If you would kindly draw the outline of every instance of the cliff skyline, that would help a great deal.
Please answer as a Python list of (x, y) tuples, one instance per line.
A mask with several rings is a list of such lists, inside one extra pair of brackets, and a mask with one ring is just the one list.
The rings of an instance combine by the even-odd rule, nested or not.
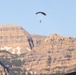
[[(52, 34), (48, 36), (38, 35), (34, 34), (30, 34), (29, 32), (25, 30), (20, 26), (11, 24), (7, 25), (9, 24), (0, 26), (0, 58), (1, 62), (3, 62), (8, 66), (10, 66), (11, 73), (14, 72), (13, 69), (14, 67), (14, 69), (18, 67), (19, 68), (23, 71), (23, 72), (19, 72), (22, 74), (25, 71), (22, 70), (26, 69), (25, 73), (28, 72), (33, 72), (39, 75), (40, 74), (59, 74), (63, 73), (65, 74), (69, 73), (76, 72), (75, 70), (76, 66), (75, 67), (76, 63), (76, 38), (68, 36), (64, 36), (57, 34)], [(12, 66), (9, 65), (11, 64)], [(7, 62), (4, 62), (5, 61)]]

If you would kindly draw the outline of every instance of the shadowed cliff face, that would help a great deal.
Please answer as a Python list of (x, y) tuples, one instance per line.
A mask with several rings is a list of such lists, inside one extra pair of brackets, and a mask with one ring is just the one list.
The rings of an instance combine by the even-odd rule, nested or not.
[(34, 46), (32, 38), (31, 38), (29, 33), (22, 28), (21, 26), (15, 25), (2, 25), (4, 26), (0, 26), (0, 50), (6, 50), (12, 53), (13, 54), (19, 54), (24, 53), (30, 51), (33, 47)]
[(9, 71), (9, 68), (5, 66), (1, 61), (0, 64), (0, 75), (8, 75)]

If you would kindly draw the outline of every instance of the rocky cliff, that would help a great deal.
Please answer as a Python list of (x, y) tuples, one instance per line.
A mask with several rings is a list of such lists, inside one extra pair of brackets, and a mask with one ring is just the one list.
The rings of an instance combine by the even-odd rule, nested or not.
[(30, 70), (31, 70), (40, 74), (40, 73), (43, 74), (53, 74), (62, 73), (75, 72), (76, 70), (76, 38), (71, 37), (67, 36), (62, 36), (57, 34), (53, 34), (49, 36), (42, 40), (38, 46), (34, 47), (33, 51), (30, 52), (32, 53), (28, 53), (25, 58), (27, 61), (25, 64), (28, 66), (25, 68), (30, 68)]
[(21, 26), (9, 24), (10, 25), (6, 25), (0, 26), (0, 50), (6, 50), (12, 53), (13, 54), (19, 54), (27, 52), (31, 50), (32, 50), (33, 46), (33, 41), (29, 33), (22, 28)]
[[(2, 25), (4, 26), (0, 26), (0, 48), (1, 52), (0, 53), (1, 61), (7, 61), (5, 64), (8, 65), (8, 63), (7, 63), (9, 60), (9, 63), (13, 64), (12, 67), (13, 68), (11, 72), (12, 74), (13, 69), (17, 68), (17, 67), (21, 69), (23, 71), (20, 71), (22, 75), (25, 69), (27, 69), (25, 70), (31, 73), (38, 74), (38, 75), (41, 74), (41, 75), (44, 74), (48, 75), (51, 74), (57, 74), (59, 75), (61, 73), (63, 74), (61, 75), (73, 72), (76, 72), (76, 38), (75, 38), (68, 36), (63, 36), (56, 34), (52, 34), (49, 36), (44, 36), (40, 35), (30, 34), (20, 26), (16, 25)], [(19, 74), (17, 69), (16, 73), (18, 73)], [(17, 55), (12, 55), (14, 54), (19, 54)], [(15, 73), (15, 71), (13, 72)], [(6, 59), (7, 57), (7, 60)], [(5, 60), (2, 60), (3, 59)]]

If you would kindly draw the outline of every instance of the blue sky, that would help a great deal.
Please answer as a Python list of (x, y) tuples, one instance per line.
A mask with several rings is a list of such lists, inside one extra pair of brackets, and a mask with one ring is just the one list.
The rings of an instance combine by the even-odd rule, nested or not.
[[(21, 26), (27, 31), (32, 34), (48, 35), (52, 35), (50, 34), (55, 33), (65, 36), (71, 36), (76, 37), (76, 0), (0, 0), (0, 25), (9, 24), (17, 24)], [(41, 14), (36, 15), (35, 13), (39, 11), (42, 11), (46, 13), (48, 15), (46, 16), (45, 16)], [(42, 20), (42, 21), (40, 24), (39, 21)]]

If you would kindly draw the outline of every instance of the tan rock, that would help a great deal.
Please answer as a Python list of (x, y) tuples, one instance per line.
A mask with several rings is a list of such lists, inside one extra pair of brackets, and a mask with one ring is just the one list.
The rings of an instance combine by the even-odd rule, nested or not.
[[(2, 25), (2, 26), (0, 26), (0, 50), (6, 50), (14, 54), (21, 54), (22, 53), (28, 52), (28, 49), (31, 50), (30, 46), (32, 44), (31, 41), (28, 41), (28, 39), (30, 39), (31, 38), (32, 41), (32, 38), (30, 37), (30, 34), (26, 31), (21, 26), (10, 24), (9, 25)], [(27, 49), (27, 48), (29, 48)], [(31, 44), (30, 43), (31, 43)], [(30, 44), (30, 45), (29, 45)]]

